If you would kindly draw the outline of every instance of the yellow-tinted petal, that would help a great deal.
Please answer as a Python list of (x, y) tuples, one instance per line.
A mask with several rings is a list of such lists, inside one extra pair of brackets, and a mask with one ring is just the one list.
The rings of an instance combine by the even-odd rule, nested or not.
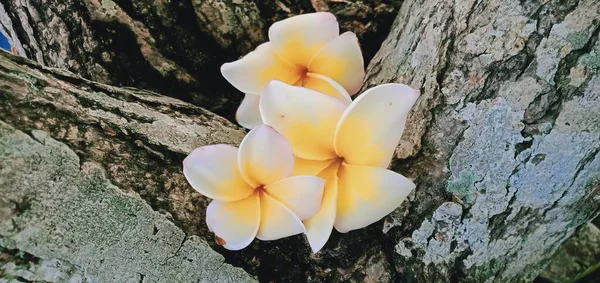
[(260, 203), (258, 193), (255, 193), (250, 196), (241, 200), (233, 202), (224, 202), (216, 200), (212, 201), (207, 208), (206, 217), (207, 226), (212, 231), (224, 242), (224, 247), (230, 250), (239, 250), (249, 245), (253, 240), (258, 232), (260, 220)]
[(291, 176), (306, 175), (318, 175), (322, 171), (328, 167), (331, 163), (335, 161), (335, 159), (320, 161), (303, 159), (295, 156), (294, 161), (294, 166), (292, 171)]
[(260, 96), (251, 94), (246, 94), (238, 109), (236, 113), (236, 119), (240, 125), (248, 129), (252, 129), (262, 124), (262, 119), (260, 114), (259, 107)]
[(296, 176), (280, 180), (265, 187), (265, 192), (283, 204), (297, 215), (300, 220), (304, 220), (312, 216), (320, 209), (322, 198), (325, 180), (314, 176)]
[(324, 75), (332, 79), (340, 84), (347, 90), (350, 95), (356, 94), (362, 86), (365, 74), (364, 67), (364, 61), (358, 40), (353, 32), (346, 32), (333, 40), (320, 50), (318, 54), (313, 58), (307, 70), (312, 73), (316, 73)]
[(272, 81), (265, 90), (260, 102), (261, 115), (264, 123), (271, 126), (286, 138), (290, 142), (295, 155), (301, 158), (315, 160), (327, 160), (336, 157), (335, 151), (333, 147), (333, 139), (336, 126), (346, 106), (343, 102), (337, 99), (306, 88), (291, 86), (278, 81)]
[(336, 161), (317, 176), (326, 180), (321, 208), (314, 216), (304, 221), (307, 230), (306, 234), (310, 247), (314, 253), (318, 252), (326, 243), (334, 226), (334, 222), (336, 217), (336, 206), (338, 195), (338, 179), (337, 175), (340, 162)]
[(291, 146), (286, 139), (272, 128), (266, 125), (260, 125), (249, 132), (240, 144), (238, 159), (242, 176), (247, 182), (255, 188), (262, 185), (267, 185), (289, 176), (293, 167), (294, 159)]
[(301, 66), (306, 67), (321, 48), (339, 35), (339, 27), (336, 19), (333, 14), (325, 12), (304, 14), (288, 18), (284, 20), (274, 23), (269, 29), (269, 39), (280, 58), (292, 66)]
[(288, 208), (283, 204), (267, 194), (268, 193), (261, 192), (260, 197), (261, 215), (260, 226), (256, 237), (261, 240), (274, 240), (298, 234), (305, 232), (305, 227), (297, 216)]
[(303, 86), (317, 91), (339, 99), (343, 102), (348, 105), (352, 102), (351, 98), (346, 89), (332, 79), (320, 74), (312, 73), (307, 73), (307, 76), (303, 82)]
[(339, 174), (337, 212), (335, 223), (336, 230), (343, 233), (353, 230), (363, 228), (381, 219), (394, 210), (405, 200), (408, 195), (416, 186), (402, 175), (386, 169), (367, 166), (354, 166), (343, 163), (340, 169)]
[(408, 113), (418, 97), (418, 91), (401, 84), (385, 84), (370, 89), (354, 100), (344, 113), (336, 129), (335, 148), (338, 155), (343, 157), (348, 164), (381, 167), (387, 167), (390, 162), (402, 135)]
[(300, 78), (301, 70), (290, 66), (284, 63), (273, 51), (271, 44), (267, 42), (262, 44), (242, 58), (234, 62), (226, 63), (221, 66), (221, 72), (225, 79), (240, 91), (257, 95), (260, 95), (268, 82), (274, 79), (292, 84)]
[(196, 149), (185, 158), (183, 162), (183, 173), (187, 180), (194, 189), (205, 196), (214, 199), (224, 201), (236, 201), (247, 197), (255, 190), (242, 178), (237, 165), (237, 161), (238, 149), (232, 146), (220, 144), (201, 147)]

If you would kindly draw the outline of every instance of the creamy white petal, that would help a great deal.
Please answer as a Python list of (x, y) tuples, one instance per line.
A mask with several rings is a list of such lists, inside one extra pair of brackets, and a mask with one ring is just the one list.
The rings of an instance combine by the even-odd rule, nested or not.
[(302, 233), (306, 231), (304, 226), (299, 218), (288, 208), (283, 204), (267, 194), (263, 192), (260, 194), (261, 202), (261, 215), (260, 226), (256, 237), (261, 240), (265, 241), (278, 239)]
[(258, 193), (255, 193), (250, 196), (241, 200), (233, 202), (224, 202), (216, 200), (212, 201), (207, 208), (206, 217), (207, 226), (224, 243), (223, 246), (230, 250), (239, 250), (249, 245), (253, 240), (258, 232), (260, 221), (260, 202)]
[(236, 113), (236, 119), (240, 125), (248, 129), (252, 129), (262, 124), (262, 119), (260, 114), (259, 107), (260, 96), (251, 94), (246, 94), (240, 105)]
[(220, 144), (201, 147), (196, 149), (185, 158), (183, 162), (183, 173), (190, 185), (197, 191), (207, 197), (223, 201), (233, 201), (242, 199), (248, 196), (253, 192), (253, 188), (241, 176), (237, 163), (238, 149), (228, 145)]
[(338, 179), (337, 174), (340, 162), (336, 161), (318, 175), (320, 177), (326, 180), (321, 208), (314, 216), (304, 221), (307, 230), (306, 234), (310, 247), (314, 253), (318, 252), (327, 242), (333, 229), (336, 216), (336, 206), (338, 194)]
[(240, 91), (257, 95), (260, 95), (268, 82), (274, 79), (292, 84), (296, 82), (305, 71), (301, 69), (287, 65), (275, 54), (271, 43), (266, 43), (260, 44), (256, 49), (240, 59), (234, 62), (226, 63), (221, 66), (221, 72), (225, 79)]
[(322, 199), (325, 180), (314, 176), (296, 176), (280, 180), (265, 187), (265, 191), (271, 196), (279, 201), (296, 214), (300, 220), (304, 220), (313, 216), (320, 209)]
[(326, 12), (319, 12), (294, 16), (275, 23), (268, 30), (269, 39), (280, 58), (292, 66), (308, 66), (311, 60), (323, 46), (335, 38), (339, 35), (339, 27), (336, 19), (333, 14)]
[(335, 159), (321, 161), (317, 160), (309, 160), (300, 158), (295, 155), (294, 162), (294, 167), (292, 171), (291, 176), (307, 175), (317, 175), (327, 168), (331, 163), (335, 161)]
[(256, 188), (262, 185), (267, 185), (281, 179), (289, 176), (292, 171), (294, 160), (292, 149), (289, 143), (285, 138), (272, 128), (266, 125), (260, 125), (249, 132), (241, 142), (238, 157), (238, 161), (243, 178), (251, 185)]
[(403, 132), (408, 113), (418, 98), (419, 92), (403, 84), (385, 84), (370, 89), (354, 100), (344, 113), (336, 129), (335, 142), (335, 148), (338, 155), (343, 157), (348, 164), (381, 167), (388, 167)]
[(356, 94), (362, 86), (365, 74), (364, 67), (364, 61), (357, 37), (353, 32), (346, 32), (336, 38), (323, 47), (319, 52), (312, 60), (308, 68), (309, 72), (321, 74), (327, 76), (340, 84), (352, 95)]
[(353, 230), (363, 228), (381, 219), (397, 208), (406, 198), (415, 187), (413, 183), (403, 176), (397, 173), (386, 169), (367, 166), (355, 166), (346, 164), (342, 164), (339, 173), (337, 212), (335, 223), (336, 230), (343, 233)]
[(349, 105), (352, 101), (350, 96), (344, 87), (332, 79), (326, 76), (320, 74), (308, 72), (306, 77), (301, 86), (312, 89), (317, 91), (339, 99), (347, 105)]
[(304, 159), (315, 160), (327, 160), (336, 157), (335, 151), (333, 147), (334, 132), (340, 117), (347, 106), (340, 100), (309, 89), (288, 85), (278, 81), (271, 81), (265, 90), (260, 102), (261, 115), (264, 123), (271, 126), (286, 138), (290, 143), (296, 156)]

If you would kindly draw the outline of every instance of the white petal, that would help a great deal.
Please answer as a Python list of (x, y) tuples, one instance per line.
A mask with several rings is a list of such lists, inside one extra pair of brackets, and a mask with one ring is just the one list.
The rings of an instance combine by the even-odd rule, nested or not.
[(251, 94), (246, 94), (238, 109), (236, 115), (236, 119), (240, 125), (248, 129), (252, 129), (262, 124), (262, 119), (260, 114), (259, 107), (260, 96)]
[(274, 79), (292, 84), (296, 82), (300, 77), (302, 70), (285, 64), (273, 51), (271, 44), (267, 42), (262, 44), (242, 58), (234, 62), (226, 63), (221, 66), (221, 72), (225, 79), (240, 91), (257, 95), (260, 95), (268, 82)]
[(309, 160), (300, 158), (295, 155), (294, 162), (294, 167), (292, 171), (291, 176), (309, 175), (316, 175), (320, 174), (324, 170), (329, 167), (330, 164), (335, 161), (334, 159), (321, 161), (315, 160)]
[(255, 188), (263, 185), (267, 185), (289, 176), (293, 168), (294, 158), (290, 144), (286, 139), (272, 128), (266, 125), (260, 125), (249, 132), (243, 140), (240, 145), (238, 160), (242, 177)]
[(307, 230), (306, 234), (310, 247), (314, 253), (318, 252), (327, 242), (333, 229), (336, 216), (336, 206), (338, 194), (338, 180), (337, 173), (341, 162), (337, 161), (330, 165), (330, 166), (318, 175), (326, 180), (321, 208), (314, 216), (304, 221)]
[(269, 38), (280, 58), (292, 66), (308, 66), (310, 61), (324, 45), (339, 35), (339, 27), (336, 19), (333, 14), (325, 12), (304, 14), (288, 18), (284, 20), (274, 23), (269, 29)]
[(298, 234), (305, 232), (305, 228), (300, 220), (291, 210), (281, 203), (267, 194), (263, 192), (260, 194), (261, 202), (261, 215), (260, 226), (256, 237), (261, 240), (265, 241), (278, 239)]
[(364, 61), (357, 37), (353, 32), (346, 32), (333, 40), (320, 50), (318, 54), (313, 58), (308, 68), (308, 72), (321, 74), (327, 76), (340, 84), (352, 95), (356, 94), (362, 86), (365, 74), (364, 67)]
[(207, 208), (206, 217), (207, 226), (212, 231), (224, 242), (224, 247), (230, 250), (239, 250), (249, 245), (253, 240), (258, 232), (260, 220), (260, 200), (257, 192), (247, 198), (233, 202), (224, 202), (216, 200), (212, 201)]
[(406, 198), (411, 191), (415, 188), (414, 184), (403, 176), (397, 173), (386, 169), (366, 166), (354, 166), (343, 163), (338, 174), (339, 178), (337, 212), (335, 223), (336, 230), (343, 233), (353, 230), (363, 228), (381, 219), (397, 208)]
[(403, 84), (385, 84), (370, 89), (354, 100), (344, 113), (336, 129), (335, 148), (338, 155), (344, 157), (347, 164), (381, 167), (387, 167), (401, 138), (409, 111), (418, 98), (419, 92)]
[(307, 76), (303, 82), (302, 86), (306, 87), (339, 99), (347, 105), (349, 105), (352, 101), (350, 96), (344, 87), (330, 78), (320, 74), (314, 73), (307, 73)]
[(222, 144), (201, 147), (196, 149), (183, 160), (183, 173), (190, 185), (197, 191), (207, 197), (223, 201), (234, 201), (242, 199), (248, 196), (253, 192), (253, 188), (243, 179), (238, 168), (237, 163), (238, 149), (232, 146)]
[(338, 122), (346, 106), (343, 102), (337, 99), (306, 88), (291, 86), (278, 81), (271, 81), (265, 90), (260, 102), (261, 113), (264, 123), (270, 125), (287, 139), (290, 143), (296, 156), (304, 159), (317, 160), (327, 160), (336, 157), (335, 151), (333, 147), (334, 132)]
[(278, 200), (297, 215), (300, 220), (304, 220), (314, 215), (320, 209), (322, 199), (325, 180), (314, 176), (296, 176), (280, 180), (265, 187), (265, 191), (272, 197)]

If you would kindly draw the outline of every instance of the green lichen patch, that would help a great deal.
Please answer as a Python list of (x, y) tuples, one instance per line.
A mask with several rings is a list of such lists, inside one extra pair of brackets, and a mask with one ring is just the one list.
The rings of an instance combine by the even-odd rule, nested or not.
[(477, 190), (475, 186), (476, 179), (474, 173), (464, 170), (459, 172), (458, 176), (456, 176), (448, 182), (448, 186), (447, 188), (448, 192), (452, 193), (454, 198), (466, 206), (472, 205), (475, 201), (477, 194)]

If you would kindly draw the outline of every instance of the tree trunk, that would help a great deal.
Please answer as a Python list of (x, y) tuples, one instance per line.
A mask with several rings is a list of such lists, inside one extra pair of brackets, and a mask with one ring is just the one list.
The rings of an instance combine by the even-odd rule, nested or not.
[[(43, 68), (25, 59), (0, 52), (0, 240), (3, 278), (68, 282), (197, 281), (213, 282), (254, 281), (245, 271), (224, 263), (223, 256), (210, 249), (205, 240), (191, 234), (208, 236), (203, 219), (207, 200), (189, 188), (181, 170), (181, 159), (195, 147), (218, 143), (238, 144), (245, 132), (227, 121), (201, 108), (147, 91), (117, 88), (81, 79), (66, 71)], [(173, 224), (171, 218), (177, 218), (176, 223), (186, 227), (185, 231)]]
[(122, 86), (131, 86), (159, 91), (167, 95), (196, 103), (210, 109), (215, 109), (231, 118), (242, 96), (222, 78), (218, 68), (225, 62), (232, 61), (245, 54), (267, 39), (267, 27), (275, 21), (297, 14), (325, 10), (329, 10), (338, 16), (342, 29), (354, 31), (361, 40), (366, 60), (370, 60), (387, 34), (398, 7), (398, 3), (387, 4), (382, 1), (354, 2), (321, 0), (261, 1), (206, 0), (11, 0), (0, 3), (0, 31), (13, 36), (15, 45), (19, 53), (46, 66), (64, 68), (94, 81)]
[[(47, 274), (84, 281), (124, 282), (131, 281), (252, 280), (238, 266), (261, 281), (438, 282), (476, 282), (529, 281), (542, 271), (548, 259), (575, 229), (599, 213), (600, 154), (600, 45), (598, 41), (600, 6), (595, 0), (569, 1), (403, 1), (398, 14), (389, 35), (369, 65), (365, 88), (385, 82), (402, 82), (421, 89), (422, 95), (410, 116), (392, 168), (416, 181), (417, 189), (408, 201), (383, 221), (349, 234), (334, 233), (323, 251), (313, 256), (302, 235), (271, 242), (255, 241), (250, 247), (236, 253), (217, 246), (203, 221), (208, 200), (191, 189), (181, 173), (181, 160), (196, 146), (218, 143), (238, 144), (245, 132), (218, 116), (193, 105), (147, 91), (113, 87), (80, 78), (66, 71), (50, 69), (4, 53), (0, 54), (0, 198), (0, 244), (4, 249), (0, 262), (11, 263), (0, 272), (33, 280), (58, 281)], [(234, 91), (219, 78), (218, 66), (265, 40), (265, 28), (275, 19), (303, 11), (330, 9), (343, 19), (342, 26), (360, 27), (359, 16), (385, 14), (397, 4), (367, 6), (359, 2), (321, 1), (275, 2), (271, 7), (261, 1), (128, 1), (92, 0), (62, 5), (54, 1), (16, 0), (4, 5), (29, 57), (48, 65), (71, 69), (84, 77), (120, 85), (147, 87), (212, 108)], [(235, 25), (247, 23), (263, 32), (216, 29), (212, 22), (234, 12)], [(366, 20), (361, 46), (378, 49), (377, 41), (364, 40), (373, 32), (373, 21)], [(28, 273), (21, 274), (18, 267), (29, 267)], [(264, 22), (258, 26), (249, 23), (258, 19)], [(169, 67), (164, 74), (156, 68)]]
[(398, 148), (395, 169), (417, 179), (417, 189), (409, 205), (395, 211), (384, 227), (390, 247), (394, 247), (394, 266), (405, 282), (499, 282), (530, 281), (541, 272), (549, 258), (575, 230), (598, 214), (600, 189), (600, 45), (598, 39), (600, 28), (600, 2), (593, 0), (571, 1), (409, 1), (404, 1), (390, 34), (368, 68), (367, 86), (393, 81), (406, 83), (421, 90), (422, 96), (410, 116), (405, 134)]

